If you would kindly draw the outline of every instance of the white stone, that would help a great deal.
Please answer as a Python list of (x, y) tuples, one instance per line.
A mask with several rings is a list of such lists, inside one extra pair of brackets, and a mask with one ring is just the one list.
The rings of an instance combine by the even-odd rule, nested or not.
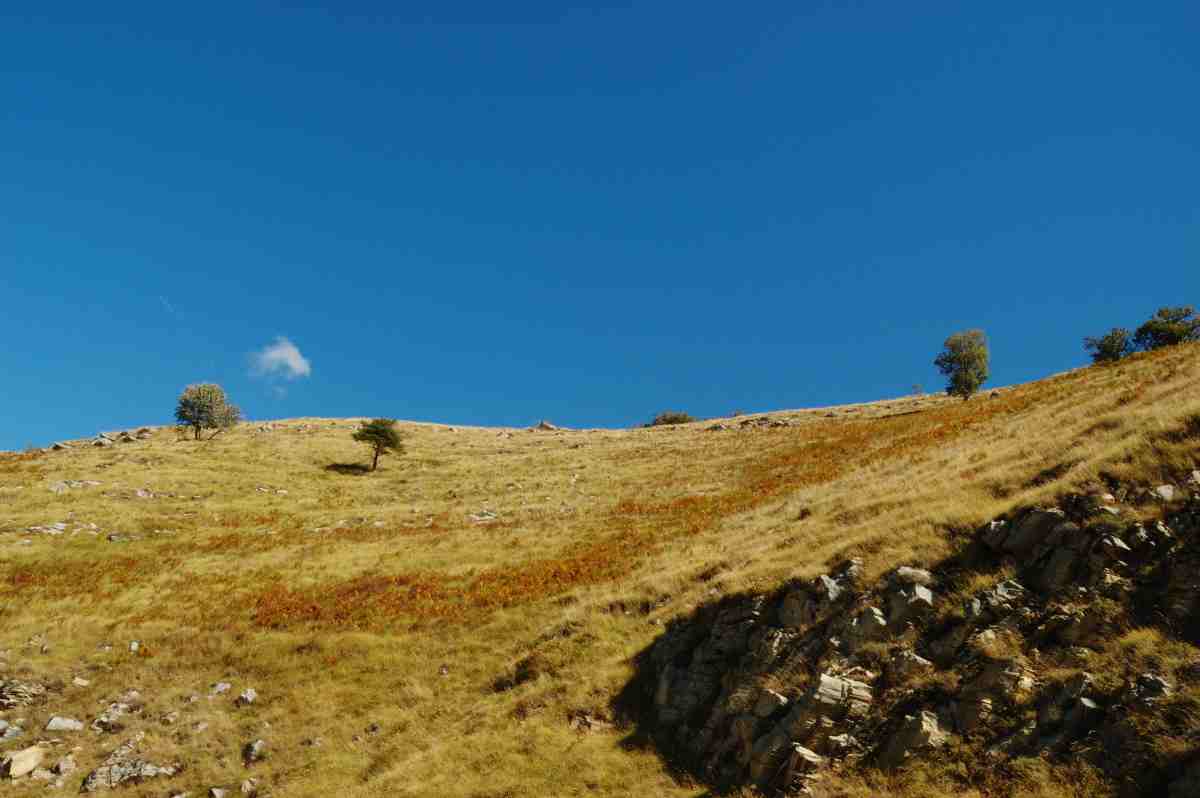
[(59, 716), (55, 716), (50, 719), (45, 728), (46, 732), (73, 731), (80, 731), (84, 728), (84, 724), (80, 721), (73, 718)]
[(6, 754), (0, 764), (0, 776), (6, 776), (13, 779), (25, 776), (33, 772), (41, 763), (45, 753), (44, 749), (35, 745), (16, 752)]

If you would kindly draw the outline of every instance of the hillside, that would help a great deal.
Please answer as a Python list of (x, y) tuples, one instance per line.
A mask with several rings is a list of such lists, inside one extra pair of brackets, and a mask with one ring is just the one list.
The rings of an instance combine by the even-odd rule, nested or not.
[[(184, 440), (165, 427), (107, 445), (0, 454), (0, 751), (28, 751), (41, 770), (3, 785), (13, 796), (117, 782), (119, 795), (206, 795), (211, 787), (283, 796), (695, 796), (779, 786), (784, 763), (789, 788), (829, 795), (1125, 795), (1182, 784), (1200, 745), (1200, 593), (1186, 575), (1200, 547), (1192, 471), (1200, 467), (1200, 345), (1184, 345), (985, 394), (967, 402), (931, 396), (631, 430), (493, 429), (402, 423), (407, 451), (362, 474), (367, 452), (350, 438), (358, 419), (305, 419), (245, 424), (208, 442)], [(1137, 525), (1173, 524), (1172, 543), (1153, 556), (1116, 557), (1097, 572), (1104, 585), (1047, 577), (1045, 563), (1004, 540), (1034, 506), (1057, 507), (1083, 531), (1101, 517), (1125, 543)], [(744, 753), (819, 692), (828, 677), (842, 693), (814, 763)], [(963, 605), (1010, 580), (1024, 580), (1023, 623), (967, 626)], [(1047, 744), (999, 745), (1035, 719), (1095, 705), (1096, 716)], [(972, 693), (992, 709), (968, 724), (955, 709), (989, 664), (1020, 662), (1013, 689)], [(1169, 683), (1138, 715), (1119, 702), (1144, 673)], [(1056, 613), (1103, 616), (1085, 634), (1061, 634), (1046, 622)], [(940, 725), (925, 747), (895, 743), (909, 719)], [(929, 651), (956, 629), (958, 636), (903, 680), (892, 661)], [(931, 588), (927, 613), (892, 612), (896, 595), (924, 598), (912, 585)], [(1135, 726), (1115, 749), (1099, 733), (1128, 718)], [(876, 606), (885, 610), (887, 631), (860, 632)], [(79, 720), (84, 728), (45, 730), (52, 717)], [(855, 684), (870, 688), (870, 709), (858, 714)], [(929, 570), (928, 576), (897, 577), (897, 566)], [(825, 724), (833, 715), (812, 710), (805, 722)], [(853, 736), (841, 751), (829, 738)]]

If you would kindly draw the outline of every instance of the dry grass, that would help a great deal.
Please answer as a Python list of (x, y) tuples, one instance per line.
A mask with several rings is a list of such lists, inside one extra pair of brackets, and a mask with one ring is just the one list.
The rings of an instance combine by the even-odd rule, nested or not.
[[(654, 752), (626, 743), (623, 731), (606, 725), (610, 700), (630, 677), (630, 658), (653, 641), (665, 620), (725, 591), (772, 588), (787, 578), (812, 575), (846, 555), (862, 556), (873, 575), (901, 563), (932, 564), (957, 546), (956, 534), (1005, 511), (1105, 477), (1151, 482), (1196, 467), (1195, 446), (1178, 437), (1200, 413), (1200, 347), (1190, 346), (1136, 357), (1115, 367), (1080, 370), (963, 403), (934, 396), (770, 415), (793, 423), (782, 428), (706, 430), (711, 422), (648, 429), (541, 432), (405, 424), (407, 456), (384, 459), (375, 475), (328, 467), (365, 458), (350, 436), (356, 420), (296, 419), (263, 433), (250, 423), (211, 442), (181, 441), (164, 429), (147, 441), (41, 455), (0, 455), (0, 648), (8, 649), (6, 670), (64, 684), (39, 711), (93, 718), (103, 702), (134, 686), (143, 694), (148, 751), (188, 766), (170, 785), (193, 790), (241, 781), (240, 746), (256, 736), (269, 740), (273, 756), (253, 770), (276, 795), (433, 795), (487, 797), (538, 795), (701, 795), (705, 788), (679, 781)], [(222, 700), (181, 703), (220, 679), (259, 689), (261, 702), (238, 711)], [(1084, 775), (1074, 781), (1031, 767), (1019, 776), (1036, 795), (1087, 794)], [(934, 768), (901, 784), (863, 784), (863, 792), (950, 794)], [(116, 742), (88, 735), (77, 758), (89, 768)], [(96, 479), (104, 484), (53, 495), (46, 485), (64, 479)], [(27, 527), (67, 522), (63, 535), (29, 534)], [(172, 709), (182, 714), (173, 727), (151, 721)], [(1144, 656), (1145, 641), (1131, 637), (1128, 656)], [(47, 653), (25, 643), (39, 633), (50, 641)], [(475, 522), (469, 515), (494, 511), (495, 521)], [(75, 674), (92, 680), (86, 689), (70, 686)]]

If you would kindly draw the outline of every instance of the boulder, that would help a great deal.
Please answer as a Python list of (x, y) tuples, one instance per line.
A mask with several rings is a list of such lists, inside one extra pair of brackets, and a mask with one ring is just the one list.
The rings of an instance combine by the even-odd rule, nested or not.
[(1063, 724), (1074, 705), (1092, 689), (1093, 681), (1092, 675), (1083, 671), (1068, 678), (1054, 695), (1039, 707), (1037, 718), (1038, 731), (1044, 733)]
[(1125, 697), (1128, 702), (1146, 707), (1150, 707), (1163, 698), (1172, 695), (1173, 687), (1171, 683), (1161, 676), (1151, 673), (1142, 673), (1126, 690)]
[(830, 575), (820, 575), (807, 584), (791, 591), (786, 595), (779, 609), (780, 624), (789, 628), (804, 628), (814, 623), (846, 593), (847, 586), (839, 579)]
[(785, 788), (790, 785), (795, 777), (810, 774), (824, 766), (827, 759), (799, 744), (793, 743), (790, 754), (781, 784)]
[(1014, 580), (1006, 580), (987, 590), (982, 591), (967, 603), (965, 610), (968, 618), (981, 621), (1001, 619), (1026, 600), (1027, 592), (1021, 584)]
[(905, 681), (914, 676), (932, 670), (934, 664), (907, 648), (900, 648), (893, 652), (888, 665), (888, 673), (891, 680), (897, 683)]
[(81, 721), (68, 717), (54, 716), (49, 721), (45, 727), (45, 731), (49, 732), (74, 731), (83, 731), (84, 725)]
[(258, 695), (255, 689), (251, 688), (248, 688), (239, 695), (235, 701), (236, 706), (247, 706), (254, 703), (257, 699)]
[(934, 583), (934, 578), (928, 570), (905, 566), (901, 566), (893, 573), (892, 578), (897, 584), (906, 585), (919, 585), (927, 587)]
[(863, 609), (854, 619), (845, 631), (845, 642), (848, 650), (853, 650), (863, 643), (886, 640), (890, 635), (888, 629), (888, 623), (881, 610), (871, 605)]
[(1016, 657), (1008, 659), (993, 660), (986, 663), (968, 684), (967, 691), (976, 694), (989, 693), (1010, 703), (1016, 703), (1022, 695), (1033, 689), (1034, 683), (1032, 673), (1022, 658)]
[(243, 746), (242, 753), (242, 757), (244, 762), (247, 766), (265, 759), (267, 755), (267, 745), (265, 741), (261, 739), (257, 739)]
[(913, 583), (892, 593), (889, 599), (889, 606), (888, 623), (894, 628), (901, 628), (906, 624), (930, 613), (933, 609), (933, 594), (931, 590), (921, 584)]
[(6, 754), (0, 762), (0, 777), (15, 779), (31, 774), (35, 769), (39, 767), (45, 755), (45, 750), (37, 745)]
[(1150, 492), (1153, 499), (1166, 503), (1169, 503), (1175, 500), (1180, 493), (1173, 485), (1165, 484), (1155, 487)]
[(1011, 554), (1019, 559), (1024, 559), (1059, 525), (1065, 521), (1065, 513), (1057, 509), (1044, 509), (1036, 508), (1026, 512), (1013, 524), (1000, 540), (999, 550), (1005, 553)]
[(879, 766), (886, 770), (898, 767), (911, 756), (919, 752), (943, 746), (948, 740), (948, 734), (941, 728), (936, 714), (923, 710), (919, 715), (906, 716), (903, 725), (888, 741), (881, 752), (879, 759)]

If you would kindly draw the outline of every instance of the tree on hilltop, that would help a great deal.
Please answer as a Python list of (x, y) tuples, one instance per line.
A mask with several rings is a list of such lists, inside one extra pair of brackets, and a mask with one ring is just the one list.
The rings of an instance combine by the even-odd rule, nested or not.
[(953, 334), (944, 342), (944, 349), (933, 362), (944, 376), (948, 377), (947, 393), (967, 400), (988, 380), (990, 356), (986, 337), (982, 330), (975, 329)]
[(384, 418), (377, 418), (363, 424), (352, 436), (354, 440), (369, 445), (374, 453), (370, 471), (376, 470), (379, 457), (386, 452), (403, 453), (403, 447), (399, 433), (395, 426), (397, 420)]
[(1200, 317), (1196, 316), (1194, 307), (1189, 306), (1159, 308), (1156, 314), (1139, 327), (1132, 338), (1139, 349), (1147, 351), (1190, 341), (1200, 340)]
[(211, 429), (215, 430), (209, 439), (214, 438), (219, 433), (236, 425), (241, 417), (240, 408), (229, 403), (224, 391), (218, 384), (204, 383), (187, 386), (178, 398), (175, 416), (179, 427), (192, 429), (195, 440), (200, 440), (203, 430)]

